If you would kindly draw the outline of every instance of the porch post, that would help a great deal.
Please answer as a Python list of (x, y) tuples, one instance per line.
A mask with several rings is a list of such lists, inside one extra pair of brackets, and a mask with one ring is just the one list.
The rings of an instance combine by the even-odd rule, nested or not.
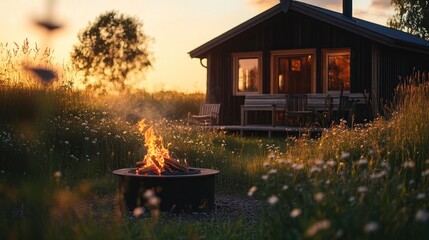
[(377, 43), (373, 42), (372, 43), (372, 61), (371, 90), (372, 90), (370, 94), (372, 103), (372, 107), (373, 117), (376, 117), (379, 113), (378, 105), (379, 103), (379, 74), (379, 48)]

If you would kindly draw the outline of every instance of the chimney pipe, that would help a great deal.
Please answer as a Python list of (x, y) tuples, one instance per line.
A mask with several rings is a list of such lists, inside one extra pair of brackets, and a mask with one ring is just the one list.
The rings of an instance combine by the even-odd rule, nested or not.
[(352, 6), (352, 0), (343, 0), (343, 14), (345, 17), (352, 18), (353, 7)]

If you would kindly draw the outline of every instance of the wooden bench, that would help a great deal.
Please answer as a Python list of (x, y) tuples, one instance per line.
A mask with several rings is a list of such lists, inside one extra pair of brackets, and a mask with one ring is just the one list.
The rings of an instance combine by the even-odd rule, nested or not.
[(199, 114), (197, 115), (193, 115), (190, 113), (188, 113), (188, 124), (190, 123), (194, 123), (196, 122), (201, 123), (204, 125), (217, 125), (219, 124), (219, 120), (220, 104), (202, 104), (200, 105)]
[(248, 124), (248, 111), (267, 111), (271, 112), (272, 118), (272, 126), (276, 126), (276, 112), (283, 112), (281, 122), (289, 124), (289, 118), (293, 119), (295, 124), (297, 123), (302, 124), (304, 120), (314, 122), (321, 122), (325, 128), (333, 118), (333, 112), (336, 111), (339, 117), (343, 111), (344, 112), (354, 113), (356, 104), (366, 104), (368, 100), (363, 93), (348, 93), (341, 97), (340, 94), (311, 93), (309, 94), (273, 94), (251, 95), (246, 96), (244, 103), (241, 107), (241, 125), (244, 126)]
[(276, 120), (275, 115), (276, 111), (283, 110), (286, 104), (286, 99), (284, 94), (265, 94), (261, 95), (246, 95), (244, 105), (241, 105), (241, 126), (247, 125), (248, 115), (248, 111), (270, 111), (272, 115), (272, 126), (276, 126), (275, 121)]

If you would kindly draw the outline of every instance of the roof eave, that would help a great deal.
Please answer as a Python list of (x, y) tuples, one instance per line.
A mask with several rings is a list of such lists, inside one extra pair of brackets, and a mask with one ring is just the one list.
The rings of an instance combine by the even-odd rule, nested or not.
[(209, 50), (214, 47), (238, 35), (243, 32), (244, 32), (260, 23), (281, 12), (282, 9), (279, 3), (273, 7), (252, 18), (224, 33), (215, 38), (196, 48), (188, 53), (191, 58), (205, 58)]

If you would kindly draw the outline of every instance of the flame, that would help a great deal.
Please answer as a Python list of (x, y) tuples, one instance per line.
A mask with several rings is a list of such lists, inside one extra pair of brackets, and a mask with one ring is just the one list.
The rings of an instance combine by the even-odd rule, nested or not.
[(162, 136), (157, 136), (154, 131), (152, 126), (148, 126), (143, 118), (138, 124), (140, 132), (144, 135), (145, 141), (144, 145), (147, 149), (147, 153), (142, 160), (143, 166), (136, 168), (136, 174), (145, 169), (150, 169), (155, 171), (159, 176), (164, 170), (165, 158), (170, 158), (169, 154), (168, 149), (164, 148), (163, 144), (163, 140)]

